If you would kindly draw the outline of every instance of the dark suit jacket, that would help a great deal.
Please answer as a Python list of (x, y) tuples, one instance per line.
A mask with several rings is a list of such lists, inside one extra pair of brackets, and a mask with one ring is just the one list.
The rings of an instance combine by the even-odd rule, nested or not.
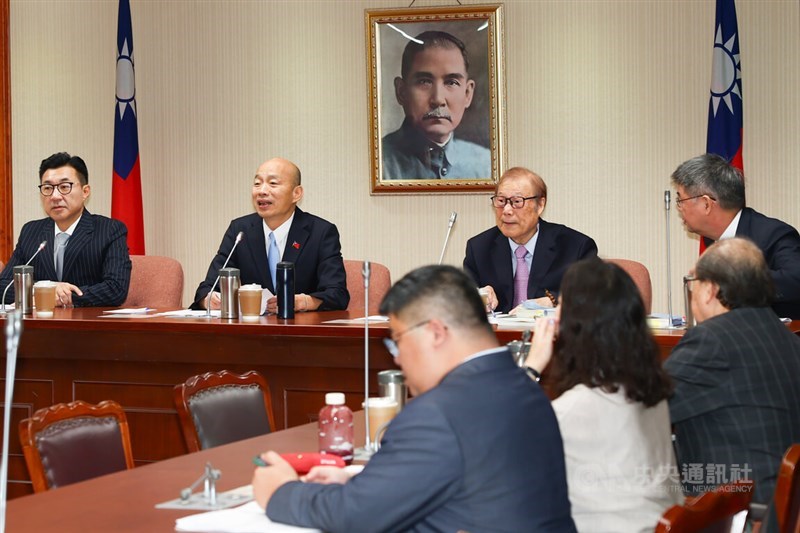
[[(706, 465), (723, 465), (729, 476), (733, 465), (752, 468), (748, 478), (756, 480), (754, 501), (766, 503), (773, 493), (782, 456), (791, 444), (800, 440), (800, 339), (788, 330), (768, 307), (736, 309), (705, 321), (686, 332), (665, 363), (665, 367), (674, 380), (676, 388), (670, 403), (670, 412), (677, 439), (676, 451), (679, 465), (702, 464), (704, 478)], [(691, 493), (694, 484), (684, 482), (684, 488)]]
[[(128, 292), (131, 270), (131, 263), (127, 246), (127, 229), (124, 223), (99, 215), (92, 215), (85, 208), (79, 222), (64, 251), (63, 281), (76, 285), (82, 290), (83, 296), (73, 294), (72, 301), (75, 306), (119, 306), (125, 301)], [(46, 218), (26, 223), (22, 228), (17, 245), (8, 263), (0, 276), (0, 292), (13, 278), (13, 266), (24, 265), (33, 255), (42, 241), (46, 241), (46, 246), (33, 260), (34, 280), (57, 280), (54, 259), (54, 246), (55, 224), (52, 219)], [(14, 302), (14, 288), (12, 284), (6, 297), (6, 303)]]
[(275, 492), (268, 505), (267, 514), (274, 521), (319, 528), (332, 533), (425, 532), (482, 532), (575, 531), (568, 500), (562, 443), (556, 419), (548, 399), (536, 383), (514, 364), (507, 350), (501, 349), (491, 354), (469, 361), (454, 369), (433, 389), (409, 402), (389, 426), (379, 452), (373, 456), (362, 472), (343, 485), (326, 485), (296, 482), (287, 483)]
[[(539, 219), (539, 233), (528, 283), (528, 298), (536, 298), (545, 296), (545, 289), (557, 294), (565, 271), (575, 261), (597, 255), (597, 247), (593, 239), (564, 225), (551, 223)], [(498, 310), (505, 312), (511, 310), (514, 294), (514, 286), (512, 264), (512, 253), (507, 239), (496, 226), (472, 238), (467, 242), (466, 253), (463, 266), (480, 287), (488, 285), (492, 286), (498, 299)]]
[[(295, 292), (308, 294), (322, 300), (319, 310), (338, 310), (347, 308), (349, 299), (338, 231), (335, 225), (297, 208), (288, 236), (282, 260), (295, 263)], [(241, 284), (256, 283), (276, 294), (270, 275), (267, 259), (267, 250), (262, 219), (258, 214), (254, 213), (232, 221), (208, 270), (206, 279), (200, 284), (196, 292), (192, 308), (199, 309), (199, 302), (206, 297), (235, 242), (235, 238), (239, 231), (244, 231), (244, 238), (237, 247), (227, 266), (240, 269)]]
[[(736, 233), (736, 237), (744, 237), (753, 241), (763, 252), (774, 282), (776, 293), (776, 299), (772, 307), (779, 316), (800, 319), (800, 235), (796, 229), (777, 219), (768, 217), (750, 208), (744, 208), (742, 213)], [(714, 241), (705, 239), (707, 246)]]

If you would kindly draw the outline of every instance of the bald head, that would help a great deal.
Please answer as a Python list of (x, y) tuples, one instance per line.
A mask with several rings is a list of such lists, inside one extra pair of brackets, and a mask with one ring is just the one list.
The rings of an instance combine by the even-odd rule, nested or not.
[(769, 305), (774, 295), (773, 282), (762, 252), (752, 241), (740, 238), (733, 238), (719, 241), (707, 249), (698, 261), (695, 270), (695, 276), (699, 280), (712, 282), (719, 287), (717, 298), (722, 305), (729, 310), (741, 307), (764, 307)]
[(291, 179), (294, 187), (301, 185), (301, 173), (298, 167), (292, 162), (283, 158), (277, 157), (268, 160), (261, 164), (255, 174), (266, 174), (270, 169), (274, 172), (279, 172), (285, 177)]

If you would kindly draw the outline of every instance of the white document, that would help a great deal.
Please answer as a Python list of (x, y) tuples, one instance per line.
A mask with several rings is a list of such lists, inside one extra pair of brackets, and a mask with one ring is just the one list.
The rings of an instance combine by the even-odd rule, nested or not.
[(364, 324), (365, 320), (371, 323), (379, 323), (388, 322), (389, 320), (388, 316), (380, 315), (372, 315), (368, 317), (362, 317), (351, 319), (337, 319), (325, 321), (324, 323), (329, 324)]
[(244, 533), (321, 533), (321, 530), (297, 527), (273, 522), (266, 516), (265, 511), (254, 501), (235, 508), (197, 514), (178, 519), (176, 521), (175, 531), (186, 532)]
[(104, 311), (105, 314), (114, 315), (123, 315), (140, 314), (144, 314), (155, 309), (145, 307), (143, 308), (125, 308), (112, 310), (108, 310)]
[[(182, 310), (171, 311), (159, 313), (156, 316), (170, 317), (175, 318), (202, 318), (206, 317), (208, 312), (205, 310), (196, 310), (184, 309)], [(210, 314), (210, 318), (220, 318), (221, 314), (221, 310), (212, 310)]]

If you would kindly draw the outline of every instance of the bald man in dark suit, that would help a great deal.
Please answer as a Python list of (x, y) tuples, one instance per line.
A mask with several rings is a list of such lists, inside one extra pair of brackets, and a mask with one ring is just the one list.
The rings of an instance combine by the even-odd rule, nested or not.
[[(122, 222), (88, 212), (84, 206), (91, 193), (86, 165), (81, 158), (63, 152), (54, 154), (41, 162), (39, 171), (42, 205), (49, 218), (28, 222), (23, 226), (16, 248), (0, 276), (0, 284), (3, 288), (13, 280), (13, 266), (26, 264), (36, 252), (42, 242), (46, 245), (30, 264), (34, 267), (34, 281), (45, 280), (57, 281), (56, 292), (58, 306), (119, 306), (126, 299), (130, 280), (131, 264), (126, 241), (127, 229)], [(13, 302), (15, 297), (13, 283), (6, 296), (6, 303)]]

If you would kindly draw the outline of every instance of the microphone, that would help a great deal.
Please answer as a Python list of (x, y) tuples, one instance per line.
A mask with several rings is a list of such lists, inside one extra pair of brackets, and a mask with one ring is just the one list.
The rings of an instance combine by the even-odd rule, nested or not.
[(369, 408), (369, 306), (369, 285), (371, 270), (369, 261), (364, 261), (362, 269), (362, 274), (364, 282), (364, 309), (365, 313), (364, 318), (364, 396), (365, 429), (366, 433), (364, 447), (355, 451), (360, 459), (368, 459), (374, 452), (370, 437)]
[[(225, 261), (223, 265), (220, 270), (226, 268), (229, 261), (236, 248), (243, 238), (243, 231), (240, 231), (236, 236), (234, 244)], [(211, 316), (210, 302), (214, 290), (218, 282), (219, 282), (220, 276), (218, 275), (215, 280), (209, 293), (206, 299), (207, 312), (206, 316), (209, 317)]]
[[(28, 266), (37, 255), (46, 247), (47, 241), (45, 240), (41, 242), (36, 251), (25, 264), (24, 266)], [(8, 290), (13, 283), (13, 274), (12, 276), (12, 280), (8, 283), (3, 292), (2, 297), (2, 312), (5, 313), (6, 309), (5, 298)]]
[(9, 439), (11, 419), (11, 410), (17, 358), (17, 352), (23, 327), (23, 316), (20, 309), (6, 317), (5, 331), (6, 343), (6, 356), (7, 362), (5, 380), (6, 384), (3, 426), (2, 451), (2, 464), (0, 464), (0, 532), (5, 532), (5, 524), (7, 496), (8, 463), (9, 453)]
[(667, 271), (667, 289), (668, 305), (669, 327), (673, 328), (672, 290), (671, 275), (671, 254), (670, 231), (670, 219), (669, 215), (670, 211), (670, 206), (671, 194), (670, 190), (665, 190), (664, 193), (665, 215), (665, 228)]
[(444, 254), (448, 243), (452, 228), (456, 220), (457, 216), (457, 212), (453, 211), (450, 216), (446, 236), (438, 263), (440, 266), (442, 263)]

